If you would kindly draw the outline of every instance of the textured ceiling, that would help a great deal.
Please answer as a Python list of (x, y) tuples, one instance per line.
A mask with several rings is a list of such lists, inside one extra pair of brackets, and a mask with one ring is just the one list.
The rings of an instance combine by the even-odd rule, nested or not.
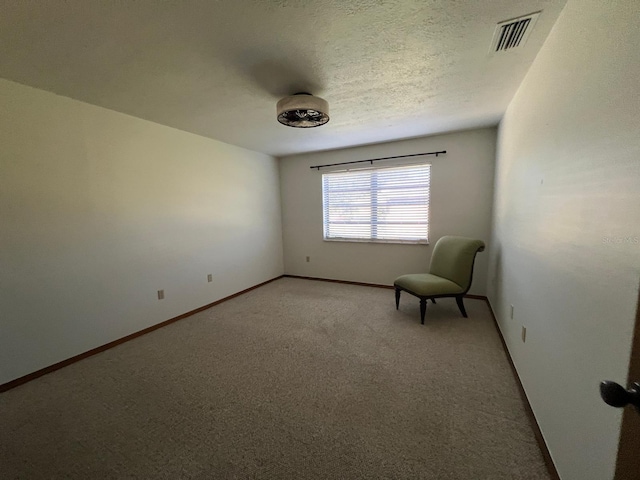
[[(275, 156), (365, 144), (497, 124), (564, 5), (565, 0), (367, 0), (175, 0), (97, 1), (93, 0), (23, 1), (0, 0), (0, 77)], [(331, 121), (320, 128), (294, 129), (277, 123), (275, 105), (280, 97), (306, 90), (329, 101)], [(539, 10), (543, 11), (526, 45), (514, 51), (490, 56), (489, 47), (496, 23)]]

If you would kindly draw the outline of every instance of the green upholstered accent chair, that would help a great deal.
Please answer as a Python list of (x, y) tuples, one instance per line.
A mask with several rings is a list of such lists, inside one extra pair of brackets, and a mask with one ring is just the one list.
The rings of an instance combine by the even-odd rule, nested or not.
[(436, 242), (431, 259), (429, 273), (423, 273), (402, 275), (394, 281), (396, 305), (397, 310), (399, 306), (400, 296), (402, 290), (420, 299), (420, 307), (421, 323), (424, 324), (426, 305), (428, 299), (435, 303), (435, 298), (446, 297), (454, 297), (463, 317), (468, 317), (463, 302), (463, 297), (468, 291), (472, 282), (474, 262), (476, 254), (484, 250), (485, 246), (484, 241), (458, 236), (443, 236)]

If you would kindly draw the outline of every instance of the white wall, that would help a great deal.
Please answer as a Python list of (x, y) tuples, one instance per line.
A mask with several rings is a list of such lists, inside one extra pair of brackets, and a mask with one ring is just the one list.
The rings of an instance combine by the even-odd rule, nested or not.
[[(0, 384), (204, 305), (277, 276), (283, 273), (278, 167), (275, 158), (13, 83), (0, 79)], [(165, 289), (166, 299), (157, 301), (156, 290)], [(212, 284), (205, 280), (210, 272), (215, 277)]]
[[(490, 237), (496, 130), (491, 128), (353, 148), (280, 158), (281, 189), (283, 216), (283, 234), (286, 274), (391, 285), (396, 277), (402, 274), (427, 271), (433, 244), (443, 235), (451, 234), (475, 237), (483, 240), (489, 245)], [(311, 170), (310, 166), (390, 156), (427, 152), (446, 149), (447, 154), (439, 157), (423, 157), (432, 164), (430, 236), (431, 245), (385, 244), (323, 241), (323, 232), (321, 171)], [(488, 257), (487, 252), (478, 254), (473, 284), (470, 293), (485, 294)], [(308, 255), (311, 262), (305, 262)]]
[[(640, 53), (639, 4), (634, 0), (604, 2), (596, 0), (570, 0), (513, 100), (499, 128), (493, 237), (489, 275), (489, 297), (510, 351), (560, 475), (565, 480), (605, 480), (613, 477), (621, 413), (605, 405), (599, 397), (598, 383), (607, 378), (625, 384), (640, 273), (640, 95)], [(520, 341), (521, 324), (527, 326), (527, 343)], [(509, 319), (509, 304), (515, 305), (515, 319)]]

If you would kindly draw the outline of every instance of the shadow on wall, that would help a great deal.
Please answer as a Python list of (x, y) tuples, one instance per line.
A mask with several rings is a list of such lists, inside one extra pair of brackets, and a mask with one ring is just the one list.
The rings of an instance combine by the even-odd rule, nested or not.
[[(489, 293), (493, 294), (494, 298), (500, 298), (503, 287), (502, 251), (500, 243), (496, 240), (494, 240), (489, 260), (488, 277), (488, 296), (490, 297)], [(494, 308), (500, 308), (495, 306), (494, 306)]]

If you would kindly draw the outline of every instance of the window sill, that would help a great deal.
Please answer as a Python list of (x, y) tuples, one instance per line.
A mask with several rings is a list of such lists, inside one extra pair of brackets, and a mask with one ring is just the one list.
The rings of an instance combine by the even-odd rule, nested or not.
[(391, 239), (387, 240), (369, 239), (363, 239), (341, 238), (323, 238), (324, 241), (331, 242), (337, 242), (360, 243), (369, 243), (392, 244), (421, 245), (428, 245), (430, 241), (426, 240), (397, 240)]

